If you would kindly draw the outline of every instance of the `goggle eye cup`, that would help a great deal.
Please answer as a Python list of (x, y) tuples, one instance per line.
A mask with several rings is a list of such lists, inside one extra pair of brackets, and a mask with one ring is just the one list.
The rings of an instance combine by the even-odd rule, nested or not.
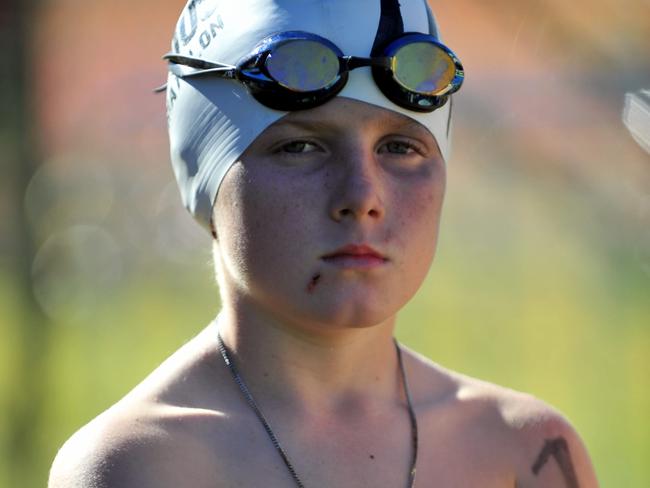
[(464, 73), (461, 63), (452, 51), (430, 35), (417, 33), (409, 33), (389, 44), (385, 49), (383, 55), (390, 60), (390, 67), (385, 68), (373, 66), (372, 73), (377, 85), (385, 96), (399, 106), (420, 112), (431, 112), (445, 105), (450, 95), (459, 89), (464, 79)]
[(311, 92), (326, 89), (335, 84), (340, 79), (340, 63), (338, 54), (328, 46), (316, 40), (302, 39), (297, 39), (288, 41), (277, 46), (266, 56), (265, 67), (269, 76), (284, 88), (297, 92)]
[(422, 95), (437, 96), (447, 93), (452, 86), (457, 70), (453, 59), (447, 52), (431, 42), (413, 42), (400, 47), (393, 56), (391, 66), (395, 80), (405, 89)]

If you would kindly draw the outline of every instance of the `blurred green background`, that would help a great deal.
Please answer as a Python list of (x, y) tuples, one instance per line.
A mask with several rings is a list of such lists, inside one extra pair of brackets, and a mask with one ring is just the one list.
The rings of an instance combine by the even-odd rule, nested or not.
[[(584, 438), (604, 487), (648, 487), (650, 481), (650, 156), (633, 140), (622, 121), (625, 94), (650, 86), (650, 4), (646, 1), (433, 0), (445, 41), (461, 56), (469, 75), (455, 106), (454, 155), (449, 167), (448, 191), (438, 256), (424, 287), (399, 318), (398, 337), (446, 367), (536, 395), (564, 411)], [(182, 210), (168, 159), (163, 97), (150, 94), (166, 77), (160, 56), (166, 51), (182, 1), (160, 0), (83, 2), (63, 0), (21, 2), (11, 0), (0, 6), (0, 34), (8, 57), (0, 68), (0, 155), (3, 173), (0, 190), (0, 487), (43, 487), (56, 450), (74, 431), (124, 395), (166, 357), (207, 324), (220, 308), (210, 262), (209, 238)]]

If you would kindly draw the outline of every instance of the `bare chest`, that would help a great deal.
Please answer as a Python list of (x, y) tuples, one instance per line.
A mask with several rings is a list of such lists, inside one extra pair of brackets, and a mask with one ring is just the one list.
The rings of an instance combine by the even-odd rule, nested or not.
[[(279, 442), (295, 474), (304, 487), (389, 488), (407, 488), (413, 452), (408, 419), (396, 419), (393, 423), (369, 429), (351, 431), (337, 428), (316, 435), (309, 429), (285, 429), (277, 433)], [(514, 477), (507, 461), (495, 446), (478, 442), (476, 438), (460, 431), (431, 430), (422, 424), (418, 446), (415, 488), (443, 488), (479, 486), (483, 488), (515, 488)], [(215, 469), (206, 480), (206, 486), (229, 488), (234, 487), (267, 487), (289, 488), (299, 486), (281, 453), (261, 426), (251, 423), (244, 425), (221, 426), (218, 434), (205, 437), (203, 442), (213, 454)]]
[[(365, 462), (357, 456), (344, 457), (339, 455), (333, 456), (322, 452), (311, 452), (303, 451), (296, 462), (292, 458), (292, 464), (298, 477), (304, 487), (395, 488), (408, 488), (409, 484), (408, 466), (402, 456), (385, 457), (379, 454)], [(453, 457), (445, 456), (433, 460), (425, 450), (418, 461), (414, 487), (419, 488), (464, 488), (471, 487), (492, 488), (515, 488), (515, 480), (511, 473), (499, 469), (494, 465), (486, 465), (486, 460), (473, 460), (466, 456)], [(275, 456), (257, 451), (257, 455), (250, 451), (246, 462), (235, 458), (228, 468), (220, 471), (220, 477), (214, 480), (214, 486), (226, 488), (243, 487), (266, 487), (289, 488), (299, 486), (279, 455)]]

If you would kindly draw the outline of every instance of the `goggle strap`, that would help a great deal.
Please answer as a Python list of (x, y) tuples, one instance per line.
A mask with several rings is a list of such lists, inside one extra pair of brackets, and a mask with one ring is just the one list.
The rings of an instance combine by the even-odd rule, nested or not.
[(164, 55), (162, 58), (172, 63), (199, 69), (212, 69), (235, 70), (236, 66), (228, 64), (213, 62), (202, 59), (170, 52)]
[(179, 64), (175, 64), (171, 63), (168, 68), (171, 73), (180, 78), (187, 78), (203, 76), (210, 75), (217, 75), (222, 78), (230, 79), (235, 78), (236, 70), (229, 68), (223, 68), (201, 69), (196, 71), (188, 72), (183, 72)]

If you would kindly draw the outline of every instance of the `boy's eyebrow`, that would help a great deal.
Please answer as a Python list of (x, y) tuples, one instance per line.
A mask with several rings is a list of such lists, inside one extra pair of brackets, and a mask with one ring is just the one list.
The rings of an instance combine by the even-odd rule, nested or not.
[(291, 118), (283, 118), (272, 124), (272, 127), (280, 129), (290, 127), (301, 129), (304, 129), (315, 132), (325, 132), (330, 131), (334, 128), (336, 124), (324, 122), (321, 120), (301, 119)]
[[(406, 129), (421, 132), (429, 133), (428, 129), (420, 123), (406, 116), (399, 114), (394, 114), (388, 113), (366, 119), (373, 128), (389, 127), (402, 130)], [(341, 130), (341, 126), (335, 122), (326, 122), (322, 120), (296, 117), (291, 117), (287, 118), (282, 118), (272, 125), (280, 129), (284, 126), (291, 126), (308, 130), (315, 132), (334, 132)]]

